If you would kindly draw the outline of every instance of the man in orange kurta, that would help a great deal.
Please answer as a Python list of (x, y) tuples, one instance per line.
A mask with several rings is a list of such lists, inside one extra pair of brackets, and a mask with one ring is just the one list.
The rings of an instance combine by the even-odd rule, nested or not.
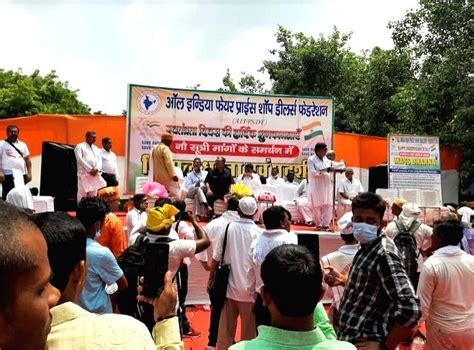
[(170, 147), (173, 141), (173, 135), (169, 133), (163, 133), (161, 136), (161, 143), (154, 147), (151, 153), (151, 165), (153, 181), (161, 184), (166, 187), (170, 197), (179, 197), (181, 192), (177, 176), (175, 172), (172, 154), (170, 150)]
[[(112, 253), (116, 258), (121, 255), (127, 246), (126, 238), (122, 221), (112, 211), (105, 215), (104, 222), (100, 230), (100, 235), (95, 239), (98, 243), (110, 249)], [(115, 202), (120, 201), (119, 191), (114, 187), (108, 187), (99, 191), (97, 195), (113, 207)]]

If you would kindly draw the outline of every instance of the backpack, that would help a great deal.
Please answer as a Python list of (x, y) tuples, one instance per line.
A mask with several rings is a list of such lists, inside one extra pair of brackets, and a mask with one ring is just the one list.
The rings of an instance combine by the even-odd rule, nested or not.
[(414, 235), (421, 225), (419, 221), (415, 220), (412, 222), (409, 228), (406, 228), (404, 224), (398, 220), (394, 220), (398, 230), (398, 233), (394, 239), (394, 242), (398, 250), (407, 274), (412, 283), (415, 283), (416, 279), (418, 264), (417, 260), (420, 253), (419, 252)]
[[(118, 264), (122, 270), (128, 282), (128, 286), (125, 289), (118, 291), (117, 300), (117, 305), (121, 313), (127, 315), (131, 316), (139, 320), (145, 324), (151, 332), (155, 324), (153, 316), (153, 306), (147, 303), (138, 302), (137, 297), (138, 293), (137, 288), (139, 284), (139, 277), (143, 275), (143, 270), (145, 262), (145, 250), (149, 240), (146, 236), (140, 235), (133, 245), (129, 246), (117, 259)], [(155, 241), (168, 243), (174, 240), (167, 237), (161, 237)]]

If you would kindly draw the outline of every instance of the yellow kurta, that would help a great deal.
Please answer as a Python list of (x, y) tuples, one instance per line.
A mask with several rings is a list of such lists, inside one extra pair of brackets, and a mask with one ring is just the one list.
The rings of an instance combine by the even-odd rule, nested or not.
[(153, 181), (158, 182), (166, 187), (168, 183), (173, 182), (172, 178), (176, 175), (175, 173), (173, 161), (172, 154), (168, 146), (163, 143), (161, 143), (154, 147), (151, 153), (152, 162), (153, 170)]

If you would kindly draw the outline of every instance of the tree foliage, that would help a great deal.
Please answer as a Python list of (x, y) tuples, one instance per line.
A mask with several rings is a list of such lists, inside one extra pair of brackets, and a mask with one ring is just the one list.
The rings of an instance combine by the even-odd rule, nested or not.
[(238, 83), (239, 89), (231, 76), (229, 69), (228, 68), (225, 76), (224, 76), (222, 81), (224, 86), (217, 91), (224, 91), (235, 92), (240, 91), (246, 93), (257, 93), (262, 94), (270, 92), (265, 89), (265, 83), (256, 78), (252, 75), (241, 71), (241, 77)]
[[(461, 146), (463, 153), (461, 177), (462, 186), (467, 187), (472, 183), (474, 172), (474, 133), (472, 128), (474, 124), (473, 51), (474, 26), (472, 1), (454, 1), (420, 0), (420, 8), (408, 12), (401, 20), (390, 23), (395, 49), (386, 50), (376, 47), (358, 54), (351, 52), (349, 45), (351, 33), (341, 33), (336, 27), (328, 37), (321, 35), (316, 38), (300, 33), (294, 33), (280, 26), (275, 36), (280, 48), (270, 51), (274, 58), (263, 62), (263, 68), (269, 75), (272, 84), (271, 93), (283, 94), (323, 96), (334, 96), (336, 101), (335, 130), (382, 136), (392, 133), (401, 133), (439, 136), (441, 142)], [(223, 83), (230, 91), (238, 91), (228, 71)]]
[(54, 70), (42, 77), (37, 69), (30, 75), (26, 75), (22, 73), (21, 69), (17, 71), (6, 70), (0, 69), (0, 118), (4, 118), (29, 115), (41, 113), (55, 114), (59, 113), (76, 114), (90, 114), (90, 108), (85, 104), (78, 100), (77, 91), (70, 88), (68, 82), (61, 82)]

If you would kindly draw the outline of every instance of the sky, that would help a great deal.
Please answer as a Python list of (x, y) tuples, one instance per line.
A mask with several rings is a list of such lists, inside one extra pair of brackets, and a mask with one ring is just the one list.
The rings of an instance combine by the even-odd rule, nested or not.
[(279, 24), (292, 31), (314, 36), (329, 35), (336, 25), (341, 32), (353, 32), (350, 48), (356, 52), (376, 46), (386, 49), (393, 48), (388, 22), (401, 19), (408, 10), (417, 7), (417, 0), (286, 0), (236, 0), (232, 1), (224, 0), (134, 0), (130, 1), (108, 0), (17, 0), (0, 0), (0, 68), (7, 70), (21, 68), (26, 75), (38, 68), (43, 75), (54, 69), (62, 81), (68, 81), (71, 88), (79, 89), (78, 98), (95, 110), (110, 114), (120, 114), (127, 107), (127, 83), (164, 87), (187, 88), (200, 84), (200, 88), (214, 90), (222, 86), (222, 80), (228, 68), (234, 80), (238, 80), (241, 72), (252, 73), (270, 86), (268, 76), (257, 72), (264, 60), (273, 58), (269, 50), (277, 47), (275, 35)]

